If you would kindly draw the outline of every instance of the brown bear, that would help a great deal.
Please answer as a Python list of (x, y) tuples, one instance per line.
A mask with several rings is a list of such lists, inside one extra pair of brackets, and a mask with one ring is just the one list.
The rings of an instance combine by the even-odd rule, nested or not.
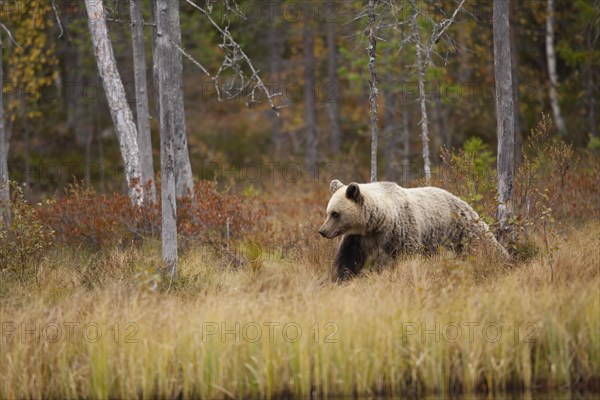
[(334, 180), (329, 184), (332, 195), (326, 210), (327, 217), (319, 231), (322, 236), (330, 239), (342, 235), (342, 239), (334, 263), (338, 278), (347, 278), (360, 272), (366, 262), (382, 255), (388, 256), (394, 259), (401, 255), (422, 254), (431, 254), (436, 252), (441, 245), (458, 253), (462, 252), (465, 244), (475, 238), (484, 239), (504, 258), (508, 258), (508, 253), (496, 240), (478, 214), (464, 201), (443, 189), (434, 187), (404, 188), (392, 182), (380, 182), (363, 184), (353, 183), (345, 185), (338, 180)]

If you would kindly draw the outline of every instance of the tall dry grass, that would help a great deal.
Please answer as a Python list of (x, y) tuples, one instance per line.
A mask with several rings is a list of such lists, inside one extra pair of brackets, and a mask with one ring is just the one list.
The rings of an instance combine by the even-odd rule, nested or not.
[(300, 249), (273, 249), (258, 252), (248, 244), (237, 246), (240, 254), (253, 258), (246, 268), (224, 267), (221, 255), (205, 249), (195, 249), (182, 256), (181, 277), (177, 282), (159, 282), (154, 268), (160, 264), (159, 243), (148, 242), (139, 249), (112, 249), (100, 253), (69, 249), (58, 250), (40, 266), (40, 279), (26, 283), (3, 276), (0, 285), (1, 313), (0, 398), (131, 398), (138, 397), (175, 398), (277, 397), (284, 394), (330, 397), (350, 395), (495, 392), (508, 390), (598, 388), (600, 364), (600, 225), (592, 222), (585, 227), (566, 231), (550, 257), (542, 253), (527, 262), (509, 267), (496, 264), (477, 254), (460, 258), (445, 253), (432, 258), (419, 257), (402, 260), (384, 271), (370, 271), (346, 284), (333, 284), (327, 275), (334, 244), (311, 239)]

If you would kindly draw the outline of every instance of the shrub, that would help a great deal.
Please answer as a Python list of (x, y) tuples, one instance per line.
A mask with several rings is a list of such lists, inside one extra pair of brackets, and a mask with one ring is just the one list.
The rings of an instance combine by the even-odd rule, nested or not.
[[(109, 195), (99, 195), (90, 188), (72, 185), (64, 196), (40, 208), (38, 212), (41, 219), (56, 232), (56, 237), (59, 242), (70, 245), (83, 245), (98, 248), (117, 245), (125, 245), (136, 242), (143, 237), (160, 237), (161, 210), (160, 195), (156, 204), (146, 204), (140, 207), (134, 206), (127, 195), (116, 193)], [(196, 242), (216, 243), (237, 238), (255, 230), (266, 213), (260, 205), (251, 204), (255, 199), (245, 199), (238, 195), (219, 192), (214, 182), (200, 181), (194, 187), (194, 197), (186, 197), (179, 199), (177, 206), (179, 239), (183, 246)], [(160, 190), (159, 183), (156, 190)]]
[(492, 151), (489, 148), (479, 137), (472, 137), (465, 142), (462, 149), (457, 152), (454, 152), (447, 149), (442, 149), (441, 157), (446, 167), (447, 177), (454, 185), (454, 192), (470, 204), (487, 222), (491, 222), (491, 217), (495, 212), (493, 208), (496, 189), (496, 176), (494, 172), (495, 158)]
[(25, 201), (22, 190), (17, 185), (13, 185), (13, 191), (15, 197), (11, 204), (11, 217), (8, 223), (0, 225), (0, 273), (13, 273), (19, 280), (24, 281), (33, 276), (37, 275), (40, 263), (53, 241), (54, 232), (41, 222), (34, 208)]
[[(572, 146), (551, 135), (552, 120), (543, 113), (542, 118), (532, 131), (529, 138), (523, 148), (523, 162), (518, 165), (515, 170), (512, 225), (514, 234), (507, 244), (517, 259), (525, 259), (533, 257), (541, 252), (530, 239), (531, 231), (535, 229), (543, 235), (546, 253), (551, 252), (552, 247), (549, 242), (549, 236), (556, 237), (555, 232), (551, 229), (555, 222), (554, 216), (559, 209), (565, 209), (565, 199), (570, 199), (574, 202), (577, 197), (576, 193), (583, 189), (594, 192), (598, 190), (594, 184), (575, 184), (568, 179), (568, 174), (576, 160)], [(478, 138), (473, 138), (465, 142), (463, 149), (458, 151), (443, 150), (442, 155), (446, 168), (448, 181), (454, 185), (453, 190), (474, 207), (484, 219), (494, 227), (496, 226), (496, 175), (494, 169), (494, 157), (485, 144)], [(582, 174), (583, 179), (588, 175)]]

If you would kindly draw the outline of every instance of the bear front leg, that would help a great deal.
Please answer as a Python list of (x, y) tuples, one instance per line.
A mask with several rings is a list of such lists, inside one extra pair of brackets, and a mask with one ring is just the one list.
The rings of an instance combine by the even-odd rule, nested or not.
[(338, 279), (343, 280), (347, 279), (357, 274), (363, 267), (366, 261), (366, 253), (363, 239), (358, 235), (345, 235), (340, 244), (334, 263), (337, 276)]

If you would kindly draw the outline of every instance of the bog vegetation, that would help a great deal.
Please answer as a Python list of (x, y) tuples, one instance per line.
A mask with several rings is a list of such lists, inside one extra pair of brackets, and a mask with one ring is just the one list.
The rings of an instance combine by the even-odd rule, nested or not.
[[(125, 195), (100, 196), (89, 188), (73, 186), (64, 197), (33, 206), (14, 195), (12, 228), (2, 231), (0, 295), (3, 350), (0, 355), (0, 397), (200, 397), (204, 398), (349, 395), (498, 392), (509, 390), (560, 390), (597, 389), (600, 372), (600, 218), (598, 205), (600, 170), (597, 156), (582, 151), (575, 155), (569, 146), (547, 134), (551, 123), (544, 117), (526, 146), (525, 159), (519, 170), (512, 265), (493, 264), (481, 251), (459, 257), (442, 249), (438, 256), (406, 258), (382, 270), (370, 270), (346, 284), (333, 283), (329, 270), (336, 245), (317, 236), (329, 192), (326, 182), (278, 182), (261, 189), (237, 191), (214, 182), (198, 181), (194, 200), (183, 201), (179, 217), (182, 257), (178, 280), (163, 279), (158, 232), (158, 208), (137, 209)], [(494, 205), (493, 158), (484, 143), (472, 138), (461, 150), (445, 152), (446, 176), (438, 182), (468, 200), (493, 225)]]
[[(286, 1), (110, 0), (96, 1), (0, 0), (0, 181), (12, 180), (10, 192), (0, 184), (0, 398), (245, 398), (455, 395), (558, 392), (600, 392), (600, 137), (598, 119), (600, 45), (598, 1), (572, 0), (509, 2), (469, 1)], [(401, 258), (391, 266), (371, 266), (350, 282), (335, 282), (330, 271), (337, 243), (318, 236), (329, 194), (329, 180), (366, 181), (369, 162), (381, 180), (397, 181), (410, 188), (424, 183), (420, 172), (432, 169), (431, 183), (464, 198), (497, 233), (497, 165), (509, 171), (513, 163), (496, 161), (498, 135), (501, 149), (515, 149), (513, 213), (502, 225), (504, 243), (512, 257), (510, 264), (495, 261), (480, 247), (459, 256), (443, 248), (436, 255)], [(514, 105), (496, 113), (494, 44), (511, 42), (510, 57), (498, 57), (504, 84), (515, 90), (498, 95)], [(131, 200), (153, 191), (134, 169), (142, 161), (164, 171), (164, 186), (155, 178), (158, 201), (135, 206)], [(167, 275), (164, 262), (179, 251), (178, 274)], [(173, 168), (181, 186), (190, 195), (174, 201)], [(161, 225), (163, 207), (174, 217), (170, 224)], [(372, 137), (379, 140), (379, 152), (368, 153)], [(506, 121), (507, 136), (497, 130), (496, 119)], [(509, 23), (494, 16), (501, 8)], [(161, 204), (162, 194), (172, 199)]]

